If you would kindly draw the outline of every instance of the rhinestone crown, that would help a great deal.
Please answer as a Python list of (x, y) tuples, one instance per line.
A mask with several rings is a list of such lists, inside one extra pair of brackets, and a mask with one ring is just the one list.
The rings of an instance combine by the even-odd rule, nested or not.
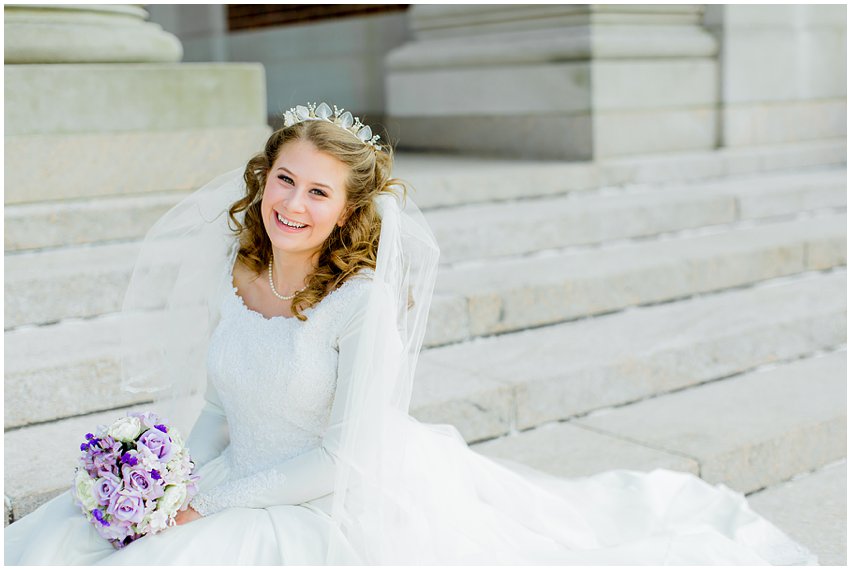
[(307, 103), (307, 106), (297, 105), (284, 113), (284, 124), (286, 128), (303, 121), (314, 120), (324, 120), (330, 122), (351, 133), (364, 143), (370, 145), (376, 150), (380, 150), (381, 146), (377, 144), (380, 135), (373, 135), (370, 127), (361, 123), (359, 117), (353, 117), (351, 113), (334, 105), (333, 114), (331, 108), (323, 101), (318, 107), (315, 103)]

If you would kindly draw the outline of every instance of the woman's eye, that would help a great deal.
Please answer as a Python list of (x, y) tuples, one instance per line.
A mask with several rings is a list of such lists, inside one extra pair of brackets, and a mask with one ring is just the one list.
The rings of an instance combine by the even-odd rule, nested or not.
[[(290, 184), (294, 183), (293, 182), (291, 178), (285, 175), (279, 175), (278, 178)], [(321, 196), (327, 196), (326, 192), (317, 188), (315, 188), (310, 191), (314, 191), (316, 192)]]

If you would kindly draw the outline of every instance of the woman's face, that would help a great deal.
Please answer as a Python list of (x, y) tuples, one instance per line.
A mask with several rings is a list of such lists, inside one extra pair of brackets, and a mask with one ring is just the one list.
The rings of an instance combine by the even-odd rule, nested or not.
[[(309, 257), (317, 252), (336, 224), (342, 226), (345, 222), (346, 190), (344, 185), (349, 172), (349, 167), (329, 154), (318, 151), (311, 142), (299, 140), (293, 140), (284, 145), (268, 174), (261, 203), (261, 211), (266, 231), (274, 248), (278, 253), (305, 254)], [(293, 224), (305, 227), (297, 228), (286, 224)]]

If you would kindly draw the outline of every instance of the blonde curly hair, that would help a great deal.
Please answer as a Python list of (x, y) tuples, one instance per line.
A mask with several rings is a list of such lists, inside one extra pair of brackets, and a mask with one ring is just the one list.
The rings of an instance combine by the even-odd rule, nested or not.
[[(342, 227), (336, 225), (321, 247), (316, 268), (308, 275), (306, 287), (291, 300), (291, 309), (294, 316), (302, 321), (308, 320), (302, 311), (320, 302), (327, 293), (337, 288), (350, 277), (364, 268), (375, 269), (381, 222), (372, 200), (380, 193), (401, 194), (403, 199), (407, 196), (408, 186), (404, 181), (391, 177), (394, 156), (392, 147), (384, 142), (380, 151), (360, 141), (334, 124), (318, 120), (301, 122), (275, 131), (267, 140), (264, 151), (251, 158), (245, 168), (246, 195), (231, 205), (228, 212), (231, 230), (238, 236), (240, 248), (236, 258), (259, 276), (265, 270), (272, 256), (271, 242), (265, 230), (261, 213), (261, 202), (268, 174), (285, 144), (297, 140), (311, 142), (318, 151), (327, 153), (347, 165), (350, 170), (345, 183), (346, 199), (345, 211), (351, 212)], [(244, 219), (241, 223), (235, 215), (244, 211)]]

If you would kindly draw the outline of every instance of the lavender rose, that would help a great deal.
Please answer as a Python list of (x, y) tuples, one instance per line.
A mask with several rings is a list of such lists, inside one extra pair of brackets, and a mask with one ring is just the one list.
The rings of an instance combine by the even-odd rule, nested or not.
[(100, 505), (106, 506), (110, 504), (112, 497), (122, 486), (122, 481), (115, 475), (111, 473), (104, 473), (95, 483), (93, 494)]
[(164, 463), (169, 461), (173, 454), (172, 444), (168, 435), (158, 429), (153, 428), (144, 432), (137, 442), (137, 445), (146, 447), (151, 450), (156, 457)]
[(126, 464), (122, 467), (122, 476), (128, 488), (137, 490), (140, 495), (146, 499), (157, 499), (163, 495), (164, 491), (163, 485), (157, 481), (145, 467), (138, 465), (134, 467)]
[(113, 494), (109, 505), (107, 508), (107, 513), (112, 515), (113, 519), (120, 522), (139, 523), (145, 515), (144, 500), (137, 490), (124, 488)]
[(100, 536), (107, 540), (119, 543), (130, 533), (130, 528), (133, 523), (126, 521), (120, 521), (114, 520), (104, 525), (99, 522), (94, 526)]
[(128, 416), (140, 418), (141, 423), (144, 428), (153, 428), (162, 422), (156, 413), (148, 411), (144, 412), (132, 412), (127, 414)]

